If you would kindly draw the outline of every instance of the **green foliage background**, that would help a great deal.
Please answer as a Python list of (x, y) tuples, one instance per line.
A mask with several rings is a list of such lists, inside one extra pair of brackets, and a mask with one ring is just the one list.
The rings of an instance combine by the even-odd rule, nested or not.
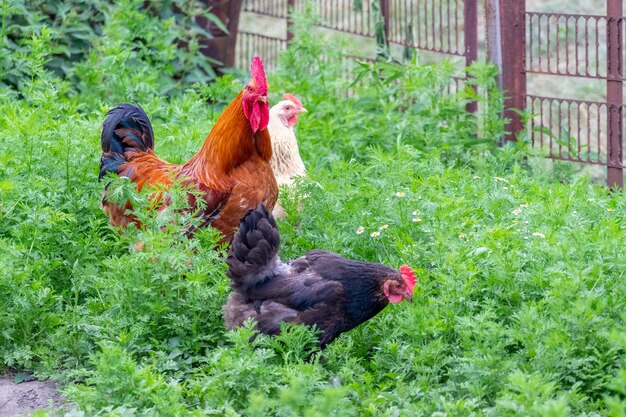
[[(471, 69), (478, 96), (470, 90), (447, 94), (454, 70), (451, 65), (423, 66), (416, 60), (402, 69), (387, 62), (374, 65), (343, 62), (341, 52), (309, 31), (312, 16), (295, 16), (296, 39), (269, 79), (273, 102), (287, 90), (299, 95), (309, 112), (298, 125), (298, 137), (309, 174), (292, 190), (280, 190), (288, 216), (280, 225), (284, 260), (318, 247), (357, 259), (414, 266), (419, 279), (413, 304), (393, 305), (364, 325), (340, 337), (321, 353), (315, 350), (312, 330), (288, 325), (280, 337), (251, 339), (252, 326), (226, 332), (220, 310), (229, 292), (222, 252), (211, 250), (217, 238), (211, 230), (202, 231), (192, 240), (180, 239), (180, 232), (191, 219), (177, 210), (184, 204), (180, 185), (172, 191), (172, 206), (158, 213), (122, 179), (112, 182), (112, 194), (134, 199), (145, 228), (121, 232), (110, 227), (99, 206), (103, 184), (98, 183), (99, 129), (105, 111), (120, 100), (137, 100), (152, 118), (159, 156), (178, 164), (196, 152), (221, 110), (243, 85), (232, 75), (182, 90), (170, 60), (186, 55), (173, 48), (163, 22), (139, 12), (135, 1), (126, 0), (108, 4), (100, 35), (71, 66), (69, 78), (51, 68), (60, 38), (53, 27), (27, 28), (19, 47), (28, 47), (28, 54), (3, 46), (3, 60), (20, 60), (14, 82), (0, 86), (0, 369), (15, 369), (61, 380), (72, 409), (49, 414), (91, 415), (348, 416), (626, 416), (625, 255), (626, 207), (623, 192), (611, 193), (559, 165), (550, 170), (521, 143), (496, 148), (503, 131), (500, 94), (494, 89), (493, 68), (480, 64)], [(482, 110), (477, 116), (464, 112), (468, 99), (477, 99)], [(6, 43), (7, 12), (3, 4), (3, 39)], [(142, 253), (132, 249), (138, 239), (146, 244)]]

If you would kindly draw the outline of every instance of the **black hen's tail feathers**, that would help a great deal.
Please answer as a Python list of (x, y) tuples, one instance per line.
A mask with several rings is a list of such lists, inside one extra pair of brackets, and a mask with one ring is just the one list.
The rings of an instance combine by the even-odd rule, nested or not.
[(99, 179), (101, 179), (108, 173), (118, 173), (119, 166), (127, 160), (124, 154), (127, 150), (133, 150), (146, 152), (150, 150), (154, 149), (154, 136), (150, 120), (144, 111), (139, 105), (135, 106), (130, 104), (121, 104), (107, 112), (105, 121), (103, 122), (101, 134), (102, 155), (101, 159), (100, 168)]
[(231, 285), (234, 290), (245, 292), (257, 283), (263, 281), (273, 273), (274, 269), (280, 261), (277, 255), (280, 243), (280, 237), (276, 223), (272, 215), (262, 203), (256, 209), (248, 213), (242, 221), (230, 247), (228, 257), (226, 261), (229, 266), (227, 274), (232, 280)]

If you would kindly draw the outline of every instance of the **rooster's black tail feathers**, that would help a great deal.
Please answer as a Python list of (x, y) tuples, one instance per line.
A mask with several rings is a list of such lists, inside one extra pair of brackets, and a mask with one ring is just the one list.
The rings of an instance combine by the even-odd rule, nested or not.
[(226, 261), (229, 266), (227, 274), (231, 279), (233, 289), (244, 292), (255, 284), (264, 280), (269, 276), (280, 261), (277, 256), (280, 243), (280, 237), (276, 223), (272, 215), (261, 203), (256, 209), (252, 211), (243, 219), (230, 247), (228, 257)]
[(108, 172), (117, 173), (121, 164), (127, 160), (125, 154), (129, 150), (141, 151), (145, 152), (154, 149), (154, 136), (150, 120), (144, 111), (139, 105), (135, 106), (130, 104), (121, 104), (107, 112), (105, 121), (103, 122), (101, 134), (102, 155), (101, 159), (100, 168), (99, 179), (102, 179)]

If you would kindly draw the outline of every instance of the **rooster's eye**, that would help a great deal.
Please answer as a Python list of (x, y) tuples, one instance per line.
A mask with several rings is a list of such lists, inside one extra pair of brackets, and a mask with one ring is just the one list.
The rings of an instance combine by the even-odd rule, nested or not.
[(253, 92), (254, 90), (252, 86), (248, 86), (247, 89), (249, 92)]

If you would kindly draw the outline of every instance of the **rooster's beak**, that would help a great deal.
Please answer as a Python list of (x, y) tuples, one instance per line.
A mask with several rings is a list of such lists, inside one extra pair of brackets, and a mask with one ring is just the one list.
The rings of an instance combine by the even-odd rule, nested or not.
[(265, 103), (268, 103), (268, 97), (266, 96), (259, 96), (258, 101)]
[(408, 302), (412, 303), (413, 298), (412, 295), (407, 292), (407, 293), (404, 294), (404, 297)]
[(301, 113), (306, 113), (309, 111), (306, 108), (302, 107), (301, 107), (298, 112)]

